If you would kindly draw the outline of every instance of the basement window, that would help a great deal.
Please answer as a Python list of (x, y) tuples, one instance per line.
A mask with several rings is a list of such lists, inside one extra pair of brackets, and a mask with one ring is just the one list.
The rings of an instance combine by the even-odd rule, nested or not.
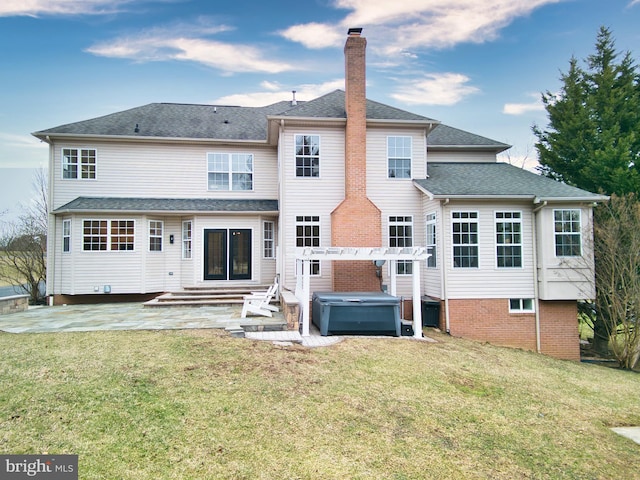
[(527, 298), (518, 298), (514, 299), (509, 299), (509, 313), (534, 313), (534, 304), (533, 299)]

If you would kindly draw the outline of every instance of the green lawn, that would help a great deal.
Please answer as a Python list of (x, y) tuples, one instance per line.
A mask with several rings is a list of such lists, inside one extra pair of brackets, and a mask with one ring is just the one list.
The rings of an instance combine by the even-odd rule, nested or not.
[(560, 361), (536, 354), (476, 343), (429, 332), (439, 344), (396, 339), (350, 339), (329, 348), (309, 349), (231, 338), (221, 331), (111, 332), (15, 335), (0, 333), (0, 453), (78, 453), (81, 479), (448, 479), (475, 478), (508, 479), (536, 478), (597, 479), (639, 479), (640, 446), (611, 432), (610, 426), (640, 425), (640, 375), (598, 366)]

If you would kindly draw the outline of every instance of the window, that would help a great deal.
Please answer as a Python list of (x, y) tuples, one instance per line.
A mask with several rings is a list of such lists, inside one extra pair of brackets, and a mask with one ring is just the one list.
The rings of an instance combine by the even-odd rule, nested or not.
[(274, 242), (274, 222), (270, 221), (264, 221), (263, 224), (263, 257), (270, 259), (275, 257)]
[(427, 253), (431, 254), (427, 261), (427, 268), (437, 268), (437, 250), (436, 243), (437, 245), (436, 222), (436, 213), (431, 213), (426, 215), (426, 241)]
[(85, 220), (83, 223), (83, 251), (107, 251), (108, 239), (107, 220)]
[(111, 250), (126, 251), (130, 251), (134, 250), (134, 221), (130, 220), (111, 220)]
[(295, 157), (296, 177), (319, 177), (320, 151), (320, 136), (316, 135), (295, 135)]
[(509, 299), (509, 313), (530, 313), (534, 312), (534, 306), (533, 299)]
[(71, 236), (71, 220), (67, 219), (68, 220), (63, 220), (63, 237), (62, 235), (63, 241), (63, 252), (70, 252)]
[(96, 179), (96, 149), (73, 149), (67, 148), (62, 150), (62, 175), (63, 179)]
[[(320, 247), (320, 225), (319, 216), (296, 216), (296, 247)], [(320, 260), (313, 260), (311, 263), (311, 275), (320, 275)]]
[(149, 223), (149, 251), (162, 252), (163, 228), (163, 222), (159, 221), (151, 220)]
[[(391, 216), (389, 219), (389, 247), (409, 247), (413, 246), (412, 235), (413, 226), (411, 216)], [(400, 275), (407, 275), (412, 274), (412, 261), (396, 261), (396, 273)]]
[(225, 190), (244, 191), (253, 189), (253, 155), (247, 154), (207, 153), (208, 175), (208, 190)]
[(412, 138), (408, 136), (389, 136), (387, 139), (388, 165), (388, 178), (411, 178), (412, 146)]
[(495, 212), (496, 243), (497, 266), (500, 268), (522, 267), (522, 241), (521, 212)]
[(564, 209), (560, 210), (554, 210), (555, 251), (557, 257), (581, 256), (581, 212), (577, 209)]
[(453, 255), (454, 268), (478, 268), (479, 263), (478, 258), (478, 212), (452, 212), (452, 233)]
[(182, 259), (192, 259), (192, 221), (182, 221)]

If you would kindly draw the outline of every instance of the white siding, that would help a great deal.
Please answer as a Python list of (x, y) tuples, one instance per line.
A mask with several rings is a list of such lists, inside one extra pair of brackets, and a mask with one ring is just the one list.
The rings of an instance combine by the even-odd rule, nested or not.
[[(539, 292), (541, 300), (560, 300), (591, 299), (595, 298), (593, 254), (592, 213), (591, 208), (565, 204), (563, 205), (550, 205), (540, 210), (537, 215), (537, 228), (539, 251), (538, 257), (539, 285)], [(582, 257), (556, 257), (555, 251), (554, 222), (553, 209), (581, 209), (582, 245)]]
[[(245, 146), (223, 146), (123, 143), (119, 144), (92, 142), (87, 144), (74, 142), (59, 143), (52, 147), (54, 151), (54, 168), (52, 173), (54, 180), (54, 192), (51, 205), (54, 210), (80, 196), (133, 197), (187, 198), (236, 198), (277, 199), (277, 156), (275, 147)], [(209, 191), (207, 176), (207, 156), (209, 152), (229, 153), (227, 152), (250, 153), (254, 155), (253, 191)], [(95, 148), (97, 152), (96, 180), (68, 179), (61, 179), (61, 149), (68, 148)]]
[[(442, 211), (440, 202), (436, 200), (430, 201), (426, 195), (423, 196), (424, 203), (423, 208), (423, 217), (426, 227), (426, 215), (432, 213), (436, 213), (436, 268), (427, 268), (425, 264), (422, 270), (423, 276), (423, 293), (435, 298), (442, 298), (443, 294), (442, 289), (442, 271), (443, 257), (442, 248), (443, 228)], [(424, 242), (426, 246), (426, 230)]]
[[(452, 202), (444, 208), (442, 218), (444, 245), (442, 249), (442, 267), (446, 269), (448, 298), (453, 299), (476, 298), (534, 298), (534, 280), (532, 226), (532, 209), (531, 205), (514, 203), (504, 204), (481, 202)], [(471, 211), (478, 212), (479, 244), (479, 268), (453, 268), (451, 211)], [(522, 211), (522, 268), (498, 268), (496, 260), (495, 211)]]
[[(283, 255), (281, 266), (283, 276), (281, 280), (285, 288), (294, 290), (296, 282), (295, 275), (295, 256), (293, 250), (296, 246), (296, 216), (319, 216), (321, 225), (320, 240), (321, 246), (331, 246), (331, 213), (344, 198), (344, 127), (326, 128), (316, 128), (287, 126), (281, 134), (280, 179), (282, 183), (280, 203), (280, 219), (283, 236), (281, 240)], [(295, 134), (320, 135), (320, 178), (299, 178), (295, 176)], [(321, 262), (321, 275), (311, 277), (311, 291), (331, 291), (332, 287), (331, 262)]]
[(428, 156), (428, 162), (452, 162), (479, 163), (496, 162), (497, 158), (495, 152), (481, 151), (458, 151), (454, 149), (447, 151), (441, 151), (439, 150), (435, 151), (428, 149), (427, 158)]

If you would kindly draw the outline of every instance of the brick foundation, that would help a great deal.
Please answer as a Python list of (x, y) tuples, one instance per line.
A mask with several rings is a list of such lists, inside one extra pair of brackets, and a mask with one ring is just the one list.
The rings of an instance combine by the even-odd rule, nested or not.
[[(535, 313), (523, 313), (519, 314), (509, 313), (508, 299), (465, 299), (463, 300), (449, 300), (450, 335), (482, 341), (497, 345), (520, 348), (532, 351), (537, 351)], [(540, 323), (541, 353), (560, 359), (580, 361), (577, 314), (577, 303), (573, 301), (540, 301)]]
[(579, 337), (577, 315), (577, 301), (540, 301), (541, 352), (554, 357), (563, 359), (580, 361), (580, 354)]

